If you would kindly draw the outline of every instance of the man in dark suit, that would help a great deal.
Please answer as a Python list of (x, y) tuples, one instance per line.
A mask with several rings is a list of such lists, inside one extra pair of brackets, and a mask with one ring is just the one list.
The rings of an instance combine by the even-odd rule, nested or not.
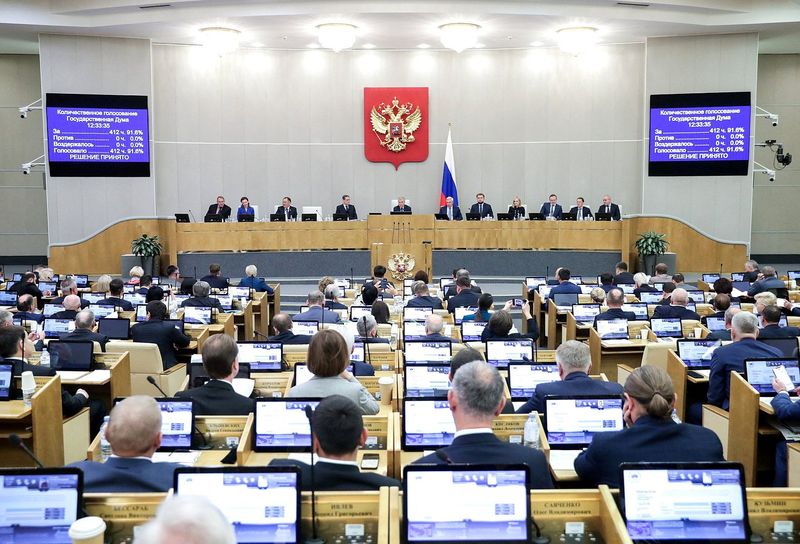
[(482, 295), (482, 290), (478, 285), (474, 285), (471, 279), (470, 272), (466, 269), (462, 268), (453, 270), (453, 282), (446, 286), (444, 297), (444, 301), (448, 301), (449, 299), (457, 294), (457, 288), (456, 283), (458, 278), (465, 275), (470, 281), (470, 290), (477, 295)]
[[(73, 278), (69, 277), (61, 281), (61, 296), (52, 299), (50, 303), (56, 305), (63, 305), (64, 298), (69, 295), (75, 295), (80, 297), (77, 284)], [(89, 302), (81, 299), (81, 309), (88, 308)]]
[(161, 445), (162, 435), (161, 431), (162, 419), (161, 412), (157, 403), (151, 396), (137, 395), (126, 398), (115, 405), (104, 433), (110, 444), (114, 455), (104, 462), (83, 461), (69, 465), (81, 469), (84, 474), (84, 491), (92, 493), (121, 493), (166, 492), (173, 486), (173, 471), (181, 465), (177, 463), (152, 462), (152, 456)]
[(585, 201), (583, 197), (577, 197), (576, 202), (576, 206), (572, 207), (569, 213), (575, 216), (577, 221), (588, 220), (593, 219), (593, 215), (589, 207), (584, 205)]
[(211, 287), (206, 281), (197, 281), (192, 287), (193, 296), (185, 300), (181, 303), (181, 307), (210, 307), (215, 309), (220, 312), (224, 311), (219, 300), (216, 298), (209, 296)]
[(292, 345), (303, 344), (308, 344), (312, 337), (308, 335), (298, 335), (293, 332), (293, 320), (287, 313), (279, 313), (274, 316), (271, 323), (272, 329), (276, 335), (269, 337), (269, 341)]
[(725, 313), (731, 305), (731, 299), (728, 294), (718, 293), (712, 300), (712, 306), (715, 313), (710, 315), (701, 317), (701, 322), (705, 327), (707, 324), (707, 319), (710, 317), (725, 318)]
[(348, 220), (357, 220), (357, 214), (355, 206), (351, 205), (351, 200), (349, 195), (343, 195), (341, 204), (337, 206), (335, 213), (347, 215)]
[(477, 202), (471, 206), (470, 211), (471, 214), (478, 214), (482, 218), (489, 217), (493, 217), (493, 211), (491, 205), (485, 202), (485, 195), (482, 193), (477, 193), (476, 198)]
[(594, 320), (593, 327), (597, 329), (597, 322), (602, 320), (625, 319), (629, 321), (636, 321), (636, 313), (622, 310), (623, 305), (625, 300), (625, 296), (622, 290), (617, 288), (613, 288), (607, 293), (606, 300), (608, 310), (597, 315)]
[(612, 220), (617, 221), (621, 220), (621, 214), (620, 209), (618, 205), (612, 202), (610, 195), (604, 195), (602, 198), (602, 205), (598, 209), (596, 213), (609, 214)]
[(651, 285), (661, 283), (659, 284), (671, 283), (672, 279), (672, 275), (668, 274), (668, 266), (664, 263), (658, 263), (655, 267), (655, 275), (650, 278), (649, 282)]
[(503, 309), (495, 312), (490, 318), (481, 335), (481, 342), (492, 339), (517, 338), (530, 338), (535, 342), (539, 336), (539, 331), (538, 326), (530, 311), (530, 305), (527, 303), (523, 304), (521, 310), (527, 325), (527, 333), (510, 333), (513, 325), (513, 321), (509, 310), (513, 301), (508, 300)]
[(756, 294), (767, 291), (781, 289), (786, 289), (785, 283), (777, 277), (775, 268), (771, 266), (765, 266), (762, 268), (760, 278), (751, 285), (747, 292), (748, 296), (752, 297)]
[(444, 323), (442, 316), (437, 314), (431, 314), (426, 317), (425, 324), (425, 335), (424, 340), (429, 341), (444, 341), (453, 342), (453, 338), (442, 334)]
[(43, 307), (43, 303), (42, 299), (45, 294), (38, 288), (36, 275), (32, 272), (25, 272), (23, 275), (21, 280), (13, 285), (12, 289), (20, 296), (27, 294), (32, 295), (36, 300), (37, 308), (42, 309)]
[(344, 304), (338, 301), (341, 294), (339, 286), (335, 284), (330, 284), (325, 287), (324, 295), (325, 299), (324, 307), (330, 310), (346, 310), (349, 308)]
[(357, 340), (361, 342), (373, 344), (389, 344), (390, 340), (388, 338), (378, 337), (378, 326), (374, 316), (368, 314), (365, 315), (356, 322), (356, 331), (358, 336)]
[(13, 317), (21, 320), (32, 321), (40, 324), (44, 318), (44, 315), (33, 310), (33, 304), (34, 300), (31, 294), (27, 294), (19, 296), (17, 303), (17, 311)]
[(188, 346), (191, 339), (173, 325), (163, 321), (167, 313), (166, 307), (162, 301), (151, 301), (146, 305), (147, 315), (147, 320), (136, 324), (130, 329), (133, 342), (152, 343), (157, 344), (162, 359), (163, 369), (168, 369), (176, 364), (176, 351), (175, 347), (184, 348)]
[(456, 294), (448, 299), (447, 308), (449, 313), (454, 313), (456, 307), (477, 307), (479, 295), (472, 291), (471, 286), (471, 281), (469, 276), (459, 276), (456, 281)]
[(341, 323), (341, 316), (336, 312), (323, 308), (324, 300), (324, 296), (322, 292), (318, 291), (312, 291), (308, 293), (307, 302), (308, 310), (296, 314), (293, 319), (300, 321), (317, 321), (321, 323)]
[(441, 299), (429, 295), (429, 289), (426, 283), (421, 281), (415, 281), (411, 287), (414, 297), (407, 302), (407, 307), (429, 307), (435, 309), (441, 309), (443, 308)]
[(289, 196), (285, 196), (282, 200), (282, 205), (276, 209), (276, 214), (285, 216), (287, 220), (296, 220), (298, 216), (296, 207), (291, 206), (292, 200)]
[[(795, 426), (800, 420), (800, 403), (794, 402), (782, 382), (773, 379), (773, 387), (777, 394), (771, 399), (771, 405), (774, 410), (775, 415), (780, 422)], [(776, 444), (774, 487), (786, 487), (788, 478), (787, 467), (787, 447), (786, 442), (782, 440)], [(795, 393), (800, 395), (800, 388), (796, 388)]]
[(743, 281), (753, 282), (757, 281), (760, 274), (759, 265), (755, 260), (749, 260), (744, 263), (744, 274)]
[(569, 281), (571, 277), (571, 273), (569, 269), (562, 267), (558, 269), (556, 274), (559, 284), (551, 289), (549, 297), (551, 300), (555, 294), (581, 294), (582, 292), (581, 287)]
[(633, 293), (636, 298), (641, 300), (641, 292), (657, 292), (657, 289), (648, 283), (648, 276), (641, 272), (640, 272), (633, 275), (634, 280), (635, 288)]
[(124, 282), (119, 278), (113, 278), (109, 284), (109, 296), (106, 298), (99, 301), (98, 304), (103, 305), (111, 305), (122, 309), (122, 311), (132, 311), (135, 309), (132, 303), (123, 299)]
[(456, 433), (452, 444), (420, 459), (413, 464), (483, 463), (490, 459), (492, 463), (505, 464), (526, 463), (530, 474), (531, 487), (535, 489), (548, 489), (553, 487), (548, 464), (542, 452), (536, 449), (501, 441), (492, 433), (492, 422), (502, 411), (506, 401), (504, 395), (505, 383), (496, 368), (484, 362), (476, 361), (462, 365), (454, 375), (452, 387), (448, 393), (449, 406), (455, 423)]
[(64, 309), (49, 316), (54, 319), (67, 319), (74, 320), (81, 308), (81, 299), (76, 295), (69, 295), (64, 298), (62, 305)]
[(614, 278), (612, 274), (607, 272), (605, 272), (600, 275), (599, 279), (600, 283), (599, 286), (606, 294), (610, 291), (615, 288), (613, 280)]
[(215, 215), (219, 215), (223, 220), (227, 220), (231, 214), (231, 208), (225, 204), (225, 200), (223, 196), (219, 195), (216, 200), (216, 203), (209, 206), (206, 216)]
[(561, 205), (557, 203), (557, 195), (551, 194), (548, 199), (548, 202), (543, 204), (540, 210), (540, 212), (545, 218), (549, 219), (560, 220), (562, 216), (563, 211)]
[(439, 214), (448, 216), (448, 220), (461, 220), (463, 219), (461, 211), (459, 207), (455, 205), (453, 197), (447, 197), (445, 206), (440, 207)]
[(299, 461), (284, 459), (277, 459), (270, 462), (270, 466), (299, 466), (301, 470), (302, 489), (308, 491), (313, 489), (317, 491), (375, 491), (384, 486), (399, 487), (401, 483), (395, 479), (386, 477), (374, 472), (360, 472), (357, 461), (358, 450), (366, 444), (368, 433), (364, 427), (361, 410), (352, 400), (340, 395), (331, 395), (321, 400), (314, 411), (312, 417), (313, 435), (312, 446), (317, 457), (314, 467), (314, 478), (312, 483), (310, 465)]
[(522, 406), (515, 413), (527, 414), (535, 410), (541, 414), (545, 411), (545, 398), (550, 395), (605, 395), (609, 394), (622, 395), (623, 387), (618, 383), (592, 379), (589, 375), (591, 368), (591, 354), (587, 344), (574, 340), (568, 340), (560, 345), (556, 351), (556, 360), (560, 381), (540, 384), (536, 386), (533, 396)]
[(782, 315), (782, 310), (777, 306), (773, 305), (769, 305), (764, 307), (761, 313), (762, 328), (759, 332), (758, 339), (773, 338), (792, 338), (800, 336), (800, 329), (792, 326), (781, 327), (779, 323)]
[(402, 212), (411, 213), (412, 210), (410, 206), (406, 204), (406, 200), (404, 196), (400, 196), (397, 200), (397, 205), (393, 207), (392, 212)]
[(615, 285), (622, 284), (634, 284), (634, 277), (632, 273), (628, 271), (628, 265), (625, 261), (621, 261), (616, 264), (615, 269), (615, 274), (613, 282)]
[(705, 339), (714, 340), (731, 341), (731, 334), (732, 320), (735, 315), (741, 311), (739, 308), (730, 307), (724, 312), (725, 328), (721, 330), (710, 332)]
[(194, 413), (204, 415), (247, 415), (255, 410), (255, 401), (236, 393), (233, 388), (232, 382), (239, 372), (238, 353), (238, 346), (233, 338), (224, 334), (220, 334), (210, 337), (204, 344), (202, 350), (203, 367), (210, 378), (203, 386), (176, 393), (176, 397), (194, 400)]
[(221, 266), (216, 263), (209, 264), (209, 274), (199, 280), (208, 283), (211, 288), (216, 289), (227, 289), (229, 285), (228, 279), (220, 275), (221, 270)]
[(102, 352), (106, 352), (106, 345), (109, 340), (108, 336), (94, 332), (95, 324), (95, 320), (93, 312), (88, 310), (81, 310), (77, 315), (75, 319), (75, 329), (71, 332), (59, 336), (60, 341), (65, 342), (86, 342), (84, 341), (99, 342)]
[(678, 318), (684, 320), (695, 320), (700, 321), (700, 316), (695, 312), (690, 310), (686, 307), (688, 303), (688, 294), (686, 290), (682, 288), (676, 288), (672, 293), (670, 297), (670, 301), (669, 305), (659, 305), (656, 307), (652, 317), (655, 318)]

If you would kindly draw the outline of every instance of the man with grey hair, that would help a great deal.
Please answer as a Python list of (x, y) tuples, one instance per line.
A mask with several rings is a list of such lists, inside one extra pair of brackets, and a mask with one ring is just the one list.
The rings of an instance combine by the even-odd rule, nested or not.
[(443, 316), (434, 313), (427, 316), (425, 322), (425, 332), (426, 334), (423, 340), (428, 341), (445, 341), (452, 342), (453, 340), (451, 337), (443, 335), (442, 331), (444, 327)]
[(325, 308), (332, 310), (347, 310), (347, 306), (339, 302), (339, 298), (341, 293), (339, 287), (335, 284), (330, 284), (325, 287), (324, 295), (325, 299)]
[(211, 285), (205, 281), (197, 281), (192, 287), (193, 296), (187, 299), (181, 303), (181, 307), (209, 307), (214, 308), (219, 312), (223, 311), (220, 301), (216, 298), (210, 296)]
[(555, 357), (560, 381), (555, 381), (548, 383), (542, 383), (536, 386), (533, 396), (515, 412), (522, 414), (535, 411), (543, 414), (545, 407), (545, 397), (553, 395), (622, 395), (623, 387), (619, 383), (592, 379), (589, 375), (592, 366), (590, 350), (587, 344), (574, 340), (568, 340), (560, 345), (556, 350)]
[(767, 291), (775, 292), (771, 290), (783, 289), (787, 289), (785, 283), (777, 277), (775, 268), (771, 266), (764, 266), (757, 280), (750, 287), (747, 292), (747, 295), (752, 297), (759, 293)]
[(496, 368), (482, 361), (474, 361), (461, 366), (454, 376), (452, 387), (448, 393), (448, 401), (455, 424), (456, 431), (453, 442), (448, 446), (418, 460), (414, 464), (482, 463), (487, 460), (500, 464), (526, 464), (530, 473), (531, 488), (548, 489), (553, 487), (548, 464), (542, 452), (536, 449), (502, 441), (493, 434), (492, 422), (502, 411), (505, 404), (505, 382)]
[(634, 312), (621, 310), (625, 300), (625, 294), (621, 289), (615, 287), (608, 291), (606, 297), (607, 311), (601, 313), (595, 316), (593, 325), (596, 330), (597, 322), (604, 320), (624, 319), (630, 321), (636, 321), (636, 316)]
[(397, 205), (393, 207), (392, 212), (398, 212), (411, 213), (412, 209), (406, 202), (406, 198), (403, 196), (399, 196), (397, 199)]
[(710, 332), (705, 339), (729, 341), (731, 340), (731, 335), (732, 319), (737, 313), (741, 312), (741, 308), (731, 307), (724, 311), (725, 328), (721, 330)]
[(744, 274), (743, 281), (754, 282), (758, 279), (760, 273), (759, 268), (759, 264), (754, 260), (749, 260), (744, 263), (744, 268), (745, 272)]
[(84, 491), (93, 493), (148, 492), (166, 492), (172, 487), (173, 470), (181, 465), (174, 463), (152, 462), (153, 453), (160, 447), (162, 438), (161, 428), (162, 420), (160, 408), (152, 396), (136, 395), (127, 398), (116, 404), (111, 413), (105, 435), (111, 446), (113, 454), (105, 463), (84, 461), (70, 465), (82, 469), (84, 476)]
[(469, 288), (468, 290), (478, 295), (482, 294), (481, 288), (472, 284), (472, 280), (470, 276), (470, 272), (466, 268), (456, 269), (453, 277), (454, 281), (447, 289), (444, 296), (445, 301), (461, 292), (458, 288), (458, 279), (464, 277), (470, 280), (468, 284)]
[(407, 303), (407, 307), (429, 307), (435, 309), (443, 309), (442, 301), (437, 297), (429, 296), (429, 289), (426, 283), (422, 281), (417, 281), (412, 284), (411, 288), (413, 296)]
[(389, 338), (382, 338), (378, 336), (378, 324), (374, 317), (370, 314), (364, 314), (356, 323), (356, 327), (359, 341), (373, 344), (378, 343), (389, 344)]
[[(58, 305), (63, 305), (65, 297), (69, 295), (74, 295), (79, 296), (79, 293), (76, 281), (73, 278), (69, 277), (61, 281), (60, 287), (61, 289), (61, 296), (54, 298), (51, 302), (51, 304)], [(88, 301), (81, 299), (81, 309), (84, 309), (88, 307), (89, 303)]]
[(133, 544), (236, 544), (236, 534), (231, 524), (217, 506), (216, 506), (205, 496), (180, 494), (172, 496), (166, 499), (159, 508), (156, 516), (137, 531)]
[(341, 316), (336, 312), (323, 308), (324, 296), (322, 292), (318, 290), (309, 292), (307, 299), (308, 310), (297, 314), (292, 318), (296, 321), (317, 321), (321, 323), (341, 323)]
[(75, 328), (72, 332), (64, 333), (59, 336), (59, 340), (63, 342), (83, 342), (87, 341), (100, 343), (101, 351), (106, 352), (106, 345), (109, 340), (107, 336), (95, 332), (95, 320), (93, 312), (87, 309), (79, 311), (75, 319)]
[(689, 302), (688, 292), (682, 288), (676, 288), (671, 295), (669, 305), (657, 305), (653, 314), (652, 318), (678, 318), (684, 320), (695, 320), (700, 321), (700, 316), (695, 312), (687, 308), (688, 300)]
[(13, 326), (13, 313), (5, 310), (0, 310), (0, 327), (9, 327)]
[(64, 299), (62, 305), (64, 309), (51, 315), (51, 318), (56, 319), (65, 319), (74, 320), (81, 308), (81, 299), (76, 295), (67, 295)]
[(293, 320), (287, 313), (278, 313), (272, 319), (272, 328), (274, 332), (274, 336), (269, 337), (269, 341), (276, 342), (280, 342), (283, 344), (309, 344), (311, 339), (311, 335), (298, 335), (293, 332)]

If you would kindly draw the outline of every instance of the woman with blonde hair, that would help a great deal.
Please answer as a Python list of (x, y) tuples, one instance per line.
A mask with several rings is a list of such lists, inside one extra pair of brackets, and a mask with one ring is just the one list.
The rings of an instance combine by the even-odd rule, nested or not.
[(144, 274), (144, 269), (140, 266), (135, 266), (130, 269), (129, 274), (130, 279), (128, 283), (133, 284), (138, 284), (141, 278)]
[(623, 416), (627, 428), (620, 431), (595, 434), (589, 447), (578, 455), (574, 463), (575, 470), (583, 483), (593, 487), (603, 484), (619, 488), (619, 465), (624, 462), (686, 462), (723, 461), (722, 445), (714, 432), (703, 427), (677, 422), (673, 419), (673, 411), (677, 397), (671, 380), (666, 371), (658, 367), (648, 365), (635, 369), (625, 382)]
[(92, 292), (103, 293), (108, 293), (110, 290), (110, 283), (113, 278), (109, 275), (105, 274), (98, 277), (92, 287)]

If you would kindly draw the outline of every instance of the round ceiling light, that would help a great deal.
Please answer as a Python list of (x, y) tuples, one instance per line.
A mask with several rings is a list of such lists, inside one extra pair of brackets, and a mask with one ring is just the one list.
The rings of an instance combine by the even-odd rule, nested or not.
[(441, 43), (447, 48), (455, 51), (459, 53), (465, 50), (476, 46), (478, 37), (478, 33), (481, 27), (479, 25), (470, 23), (449, 23), (439, 27), (441, 34)]
[(594, 46), (597, 42), (597, 28), (588, 27), (574, 27), (564, 28), (557, 31), (557, 39), (559, 48), (564, 52), (572, 55), (577, 56)]
[(325, 23), (317, 26), (318, 36), (319, 43), (325, 48), (338, 52), (352, 47), (355, 42), (357, 26), (345, 23)]
[(239, 48), (239, 42), (241, 34), (238, 30), (230, 28), (220, 27), (208, 27), (200, 30), (201, 36), (201, 42), (204, 47), (220, 56), (233, 52)]

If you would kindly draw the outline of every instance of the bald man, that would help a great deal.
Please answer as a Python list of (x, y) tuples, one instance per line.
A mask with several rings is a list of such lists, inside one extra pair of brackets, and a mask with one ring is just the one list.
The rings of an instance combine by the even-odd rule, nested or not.
[(689, 299), (687, 290), (681, 288), (677, 288), (672, 292), (669, 305), (661, 305), (657, 306), (653, 314), (653, 318), (679, 318), (683, 320), (700, 320), (700, 316), (695, 312), (687, 308)]
[(112, 411), (106, 431), (106, 437), (111, 445), (113, 455), (104, 463), (84, 461), (70, 465), (82, 469), (84, 474), (84, 492), (96, 493), (147, 492), (166, 492), (172, 487), (174, 469), (180, 466), (178, 463), (152, 462), (152, 456), (161, 445), (162, 435), (161, 431), (162, 419), (159, 407), (155, 400), (150, 396), (137, 395), (125, 399), (117, 404)]
[(50, 317), (54, 319), (67, 319), (74, 320), (81, 309), (81, 299), (76, 295), (69, 295), (64, 298), (63, 304), (64, 310), (57, 312)]
[(436, 314), (430, 314), (426, 317), (425, 324), (425, 332), (426, 334), (423, 340), (428, 341), (447, 341), (451, 342), (453, 341), (452, 337), (441, 335), (444, 327), (443, 316)]

